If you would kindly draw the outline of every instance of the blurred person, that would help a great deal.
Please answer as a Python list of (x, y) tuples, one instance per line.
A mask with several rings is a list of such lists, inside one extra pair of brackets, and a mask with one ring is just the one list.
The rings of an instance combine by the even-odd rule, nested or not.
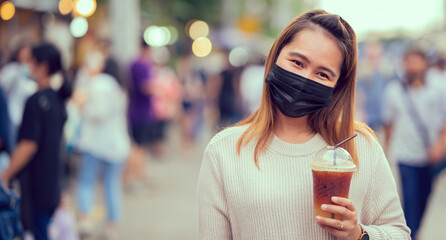
[(105, 62), (105, 57), (97, 51), (91, 51), (86, 56), (85, 63), (86, 79), (83, 80), (82, 85), (76, 86), (73, 99), (79, 110), (82, 122), (79, 143), (79, 150), (81, 154), (81, 160), (77, 185), (77, 197), (81, 215), (79, 226), (81, 233), (90, 234), (94, 225), (91, 220), (94, 203), (94, 195), (95, 184), (99, 176), (103, 176), (102, 185), (107, 213), (107, 228), (105, 234), (114, 237), (116, 224), (120, 221), (122, 203), (121, 178), (125, 162), (129, 155), (130, 149), (130, 141), (127, 130), (126, 112), (127, 102), (125, 94), (115, 79), (109, 73), (102, 73)]
[[(432, 66), (428, 69), (426, 74), (427, 84), (433, 88), (437, 87), (437, 88), (441, 89), (442, 93), (446, 94), (446, 59), (442, 53), (437, 53), (437, 56)], [(443, 156), (443, 159), (437, 163), (433, 164), (431, 172), (432, 180), (435, 181), (437, 176), (446, 168), (446, 156)]]
[[(181, 122), (182, 146), (184, 150), (190, 150), (194, 145), (194, 144), (197, 139), (200, 132), (201, 126), (203, 123), (203, 111), (205, 103), (205, 100), (208, 96), (203, 78), (203, 76), (197, 70), (192, 59), (194, 55), (190, 54), (179, 59), (176, 67), (182, 88), (182, 107)], [(216, 94), (208, 97), (216, 96)]]
[[(265, 65), (265, 80), (260, 107), (255, 113), (234, 127), (225, 129), (212, 139), (205, 150), (198, 185), (199, 229), (200, 239), (337, 239), (341, 240), (374, 239), (409, 239), (410, 230), (406, 225), (393, 177), (383, 151), (370, 128), (353, 120), (356, 81), (357, 45), (355, 33), (349, 24), (338, 15), (330, 14), (322, 10), (313, 10), (304, 13), (292, 21), (277, 38), (268, 55)], [(331, 214), (341, 214), (341, 220), (313, 215), (313, 183), (309, 164), (315, 157), (317, 152), (352, 136), (355, 132), (359, 135), (355, 140), (346, 142), (343, 146), (350, 154), (359, 170), (354, 174), (351, 182), (349, 199), (338, 196), (331, 198), (333, 204), (322, 204), (322, 209)]]
[(117, 61), (111, 56), (110, 52), (111, 42), (107, 40), (103, 40), (99, 42), (99, 48), (102, 53), (106, 58), (103, 72), (108, 74), (112, 76), (118, 83), (121, 87), (124, 87), (125, 85), (121, 78), (120, 72), (119, 71), (119, 67)]
[(264, 74), (263, 57), (258, 56), (244, 68), (241, 74), (240, 81), (240, 91), (243, 102), (243, 116), (251, 115), (257, 110), (260, 105), (260, 103), (263, 87), (263, 76)]
[(428, 63), (424, 52), (416, 48), (409, 48), (404, 57), (404, 77), (399, 81), (394, 81), (388, 85), (385, 94), (385, 101), (383, 107), (383, 115), (386, 128), (386, 144), (392, 157), (398, 164), (401, 180), (403, 196), (403, 210), (409, 227), (412, 231), (411, 235), (412, 239), (416, 239), (416, 235), (420, 225), (431, 189), (432, 179), (430, 172), (432, 164), (438, 163), (443, 157), (445, 151), (444, 147), (446, 143), (446, 111), (443, 91), (437, 87), (427, 84), (426, 73)]
[(173, 69), (167, 66), (168, 57), (169, 51), (165, 48), (161, 48), (156, 52), (155, 52), (153, 57), (156, 65), (154, 65), (153, 77), (151, 85), (152, 93), (152, 102), (151, 106), (154, 113), (154, 122), (155, 126), (153, 130), (153, 150), (156, 156), (161, 156), (165, 153), (166, 149), (165, 136), (167, 127), (174, 118), (178, 115), (181, 99), (182, 90), (178, 78)]
[(155, 125), (154, 122), (155, 118), (152, 106), (152, 100), (153, 96), (152, 91), (153, 74), (154, 64), (152, 60), (150, 46), (146, 44), (142, 39), (141, 44), (140, 55), (130, 64), (130, 76), (131, 81), (129, 85), (129, 98), (130, 98), (128, 111), (130, 128), (131, 128), (132, 146), (130, 157), (126, 169), (124, 179), (127, 185), (131, 188), (141, 180), (147, 180), (146, 167), (145, 161), (149, 158), (149, 153), (146, 147), (153, 142), (154, 136), (153, 134)]
[(27, 100), (18, 136), (18, 143), (12, 154), (10, 166), (2, 173), (1, 178), (5, 185), (15, 176), (19, 176), (21, 199), (21, 212), (25, 230), (31, 230), (36, 240), (48, 240), (48, 225), (53, 214), (60, 201), (62, 180), (62, 162), (60, 158), (60, 150), (63, 128), (66, 118), (66, 113), (64, 103), (71, 93), (68, 82), (64, 79), (60, 53), (53, 45), (45, 43), (32, 48), (31, 73), (38, 85), (38, 91)]
[(22, 118), (26, 100), (37, 90), (37, 84), (31, 80), (30, 76), (31, 46), (27, 44), (23, 44), (13, 53), (11, 58), (7, 64), (0, 70), (0, 87), (3, 91), (7, 100), (11, 126), (11, 137), (14, 144), (17, 140), (17, 134)]
[(220, 73), (218, 81), (219, 81), (218, 101), (219, 117), (219, 126), (224, 127), (235, 124), (237, 122), (242, 118), (241, 113), (241, 106), (237, 103), (240, 102), (240, 76), (242, 68), (232, 66), (229, 61), (229, 51), (225, 51), (225, 59), (226, 65), (222, 72)]
[[(1, 88), (0, 90), (0, 154), (7, 154), (9, 155), (12, 149), (11, 148), (11, 141), (10, 130), (9, 125), (10, 127), (8, 108), (5, 96)], [(2, 160), (0, 160), (0, 174), (7, 167), (7, 163)]]
[(446, 61), (445, 57), (441, 54), (439, 54), (435, 60), (433, 66), (427, 70), (426, 77), (429, 82), (427, 83), (437, 87), (442, 88), (445, 93), (446, 93)]
[(358, 62), (358, 67), (359, 69), (357, 78), (358, 98), (362, 98), (363, 120), (376, 132), (380, 132), (383, 126), (382, 111), (384, 89), (389, 81), (390, 76), (382, 65), (384, 62), (382, 56), (382, 45), (378, 42), (369, 42), (365, 44), (365, 59)]

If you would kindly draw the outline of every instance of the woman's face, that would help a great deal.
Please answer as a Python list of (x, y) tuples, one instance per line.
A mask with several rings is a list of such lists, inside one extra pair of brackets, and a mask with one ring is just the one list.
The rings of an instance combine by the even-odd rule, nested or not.
[(341, 66), (343, 61), (342, 53), (337, 44), (324, 30), (320, 29), (315, 30), (305, 29), (295, 35), (293, 40), (283, 47), (278, 57), (276, 64), (284, 69), (310, 79), (329, 87), (334, 87), (339, 79)]

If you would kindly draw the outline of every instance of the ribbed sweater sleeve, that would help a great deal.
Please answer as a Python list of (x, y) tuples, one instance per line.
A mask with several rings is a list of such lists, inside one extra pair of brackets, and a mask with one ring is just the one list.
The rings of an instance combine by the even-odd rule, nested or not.
[(227, 216), (228, 212), (224, 189), (220, 171), (216, 163), (214, 155), (211, 150), (213, 145), (209, 144), (204, 153), (202, 165), (199, 177), (198, 189), (199, 207), (200, 208), (199, 215), (199, 222), (200, 228), (199, 235), (201, 240), (217, 240), (215, 239), (224, 240), (232, 239), (231, 229), (229, 220)]
[(376, 164), (373, 169), (371, 188), (364, 200), (362, 224), (361, 227), (368, 232), (371, 240), (395, 240), (399, 239), (403, 240), (410, 239), (410, 231), (406, 224), (403, 212), (401, 210), (401, 206), (397, 191), (396, 184), (391, 172), (390, 167), (383, 151), (382, 148), (377, 141), (373, 140), (372, 146), (367, 153), (376, 158), (372, 161)]

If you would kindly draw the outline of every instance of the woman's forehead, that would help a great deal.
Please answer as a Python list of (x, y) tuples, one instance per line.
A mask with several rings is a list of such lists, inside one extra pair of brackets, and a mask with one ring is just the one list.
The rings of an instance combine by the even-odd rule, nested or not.
[(305, 56), (311, 62), (331, 68), (339, 74), (342, 64), (343, 60), (343, 54), (337, 43), (325, 30), (320, 29), (305, 29), (297, 33), (296, 33), (292, 40), (286, 45), (285, 45), (280, 54), (284, 54), (286, 58), (291, 55), (295, 55), (298, 53)]

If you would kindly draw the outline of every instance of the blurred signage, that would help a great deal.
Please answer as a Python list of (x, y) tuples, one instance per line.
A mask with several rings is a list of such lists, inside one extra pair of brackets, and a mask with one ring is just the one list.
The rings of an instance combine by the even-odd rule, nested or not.
[(245, 15), (240, 18), (238, 22), (238, 28), (243, 31), (245, 32), (252, 33), (257, 33), (260, 31), (261, 27), (260, 19), (257, 17), (253, 15)]

